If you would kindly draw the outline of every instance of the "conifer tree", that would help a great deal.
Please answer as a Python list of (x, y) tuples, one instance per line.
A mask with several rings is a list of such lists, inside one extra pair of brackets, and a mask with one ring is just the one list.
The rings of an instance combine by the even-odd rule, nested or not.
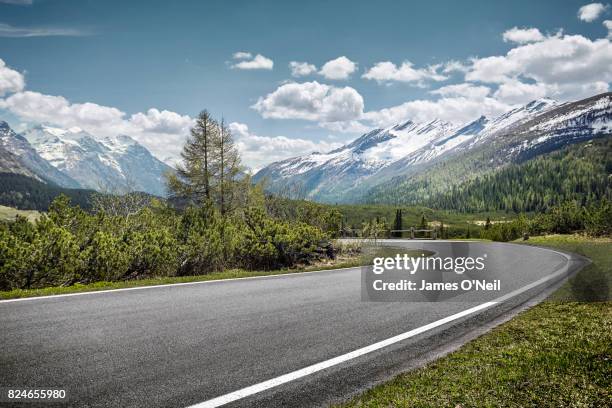
[(219, 137), (219, 128), (218, 124), (207, 111), (203, 110), (198, 116), (191, 130), (191, 136), (186, 142), (181, 153), (182, 163), (176, 166), (176, 174), (167, 175), (167, 184), (170, 194), (176, 197), (187, 198), (200, 205), (211, 199), (215, 186), (212, 179), (213, 175), (211, 170), (214, 145), (213, 141)]

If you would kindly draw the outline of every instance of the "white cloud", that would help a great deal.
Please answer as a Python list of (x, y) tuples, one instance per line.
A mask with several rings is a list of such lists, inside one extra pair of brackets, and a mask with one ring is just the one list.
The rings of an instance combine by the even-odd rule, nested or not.
[(317, 68), (315, 65), (304, 62), (292, 61), (288, 64), (291, 70), (291, 75), (294, 77), (298, 77), (307, 76), (317, 72)]
[(342, 56), (329, 61), (324, 64), (319, 72), (319, 74), (323, 76), (327, 79), (334, 80), (345, 80), (349, 78), (351, 74), (355, 72), (357, 68), (357, 64), (346, 57)]
[(61, 96), (52, 96), (30, 91), (16, 93), (5, 99), (4, 106), (16, 115), (27, 121), (43, 123), (50, 123), (64, 127), (79, 127), (83, 129), (113, 128), (121, 123), (124, 113), (115, 108), (98, 105), (94, 103), (82, 103), (72, 104), (65, 98)]
[(612, 81), (612, 43), (607, 39), (601, 39), (591, 40), (580, 35), (569, 35), (557, 34), (549, 37), (542, 41), (518, 46), (512, 49), (505, 56), (495, 56), (473, 60), (472, 67), (466, 75), (466, 80), (490, 83), (508, 84), (503, 92), (507, 92), (513, 84), (525, 87), (525, 81), (520, 78), (537, 83), (539, 88), (546, 87), (549, 96), (564, 100), (577, 99), (592, 95), (588, 93), (596, 89), (604, 93), (607, 89), (607, 84)]
[(355, 133), (362, 134), (368, 132), (373, 128), (371, 126), (367, 126), (361, 122), (357, 120), (350, 120), (348, 121), (341, 121), (335, 122), (319, 123), (319, 126), (323, 128), (334, 132), (341, 133)]
[(578, 18), (583, 21), (587, 22), (591, 22), (595, 20), (609, 8), (609, 5), (605, 5), (601, 3), (591, 3), (581, 7), (578, 12)]
[(605, 26), (608, 31), (607, 39), (612, 39), (612, 20), (606, 20), (604, 21), (603, 22), (604, 27)]
[(232, 57), (234, 58), (232, 59), (250, 59), (252, 58), (252, 54), (250, 52), (246, 52), (240, 51), (239, 52), (235, 52)]
[(536, 28), (522, 28), (514, 27), (503, 33), (503, 40), (506, 42), (512, 42), (522, 44), (532, 42), (536, 42), (544, 40), (545, 38), (540, 31)]
[(387, 108), (377, 111), (366, 112), (363, 117), (374, 124), (379, 127), (385, 127), (402, 122), (409, 119), (419, 122), (426, 122), (436, 119), (440, 119), (457, 124), (465, 123), (475, 119), (481, 115), (492, 117), (497, 116), (509, 110), (511, 106), (500, 102), (493, 98), (489, 97), (473, 99), (465, 97), (445, 97), (437, 100), (414, 100), (393, 107)]
[(26, 28), (15, 27), (4, 23), (0, 23), (0, 37), (20, 38), (35, 37), (60, 36), (80, 36), (89, 35), (88, 32), (80, 30), (68, 28), (46, 28), (38, 27), (40, 28), (32, 27)]
[(0, 97), (8, 93), (18, 92), (24, 89), (25, 85), (25, 81), (24, 76), (20, 73), (6, 66), (5, 62), (0, 58)]
[[(402, 82), (414, 82), (421, 87), (424, 81), (428, 80), (439, 81), (447, 80), (447, 77), (437, 72), (443, 66), (439, 65), (435, 65), (420, 69), (415, 69), (410, 61), (404, 61), (399, 67), (389, 61), (386, 61), (377, 63), (365, 73), (362, 77), (366, 79), (375, 80), (379, 82), (395, 81)], [(455, 64), (453, 67), (446, 67), (449, 69), (457, 69), (458, 65)]]
[(438, 95), (446, 97), (455, 96), (461, 96), (473, 99), (483, 98), (489, 95), (491, 91), (490, 87), (483, 86), (479, 86), (468, 83), (462, 83), (460, 84), (456, 84), (445, 86), (429, 92), (432, 94)]
[(509, 76), (514, 74), (518, 69), (516, 62), (508, 59), (507, 57), (501, 56), (492, 56), (478, 59), (473, 59), (471, 68), (466, 74), (465, 79), (469, 81), (478, 81), (492, 83), (502, 83), (509, 80)]
[(447, 74), (455, 72), (461, 72), (465, 73), (469, 70), (469, 66), (463, 62), (454, 60), (453, 60), (446, 62), (443, 66), (442, 73)]
[[(235, 69), (248, 70), (272, 70), (274, 64), (272, 60), (258, 53), (255, 57), (238, 62), (230, 66)], [(247, 52), (242, 54), (248, 54)]]
[(259, 99), (252, 107), (265, 118), (286, 119), (301, 119), (320, 122), (335, 122), (359, 119), (363, 111), (364, 103), (362, 96), (354, 89), (350, 87), (340, 88), (314, 82), (297, 83), (293, 82), (281, 85), (273, 92)]
[(517, 80), (514, 80), (501, 84), (493, 96), (500, 101), (509, 104), (525, 104), (533, 100), (547, 96), (551, 93), (552, 89), (541, 83), (535, 83), (529, 84)]
[(290, 138), (283, 136), (260, 136), (250, 132), (248, 126), (242, 123), (232, 122), (229, 126), (235, 138), (237, 147), (245, 164), (256, 171), (270, 162), (276, 161), (317, 151), (324, 152), (340, 147), (341, 143), (332, 143), (324, 141), (320, 141), (316, 142), (309, 140), (298, 138)]
[(186, 115), (181, 115), (175, 112), (164, 110), (161, 111), (155, 108), (151, 108), (145, 113), (136, 113), (130, 117), (130, 122), (138, 128), (148, 132), (159, 133), (178, 133), (187, 134), (190, 128), (193, 124), (193, 119)]

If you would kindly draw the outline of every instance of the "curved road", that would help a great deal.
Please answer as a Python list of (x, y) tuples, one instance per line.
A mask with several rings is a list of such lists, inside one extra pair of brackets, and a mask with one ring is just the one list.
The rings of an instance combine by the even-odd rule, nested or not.
[[(460, 244), (472, 253), (486, 253), (491, 274), (504, 277), (505, 295), (492, 301), (396, 302), (365, 302), (361, 300), (361, 274), (358, 268), (237, 280), (198, 283), (0, 302), (0, 387), (34, 388), (38, 387), (67, 389), (68, 401), (61, 406), (117, 407), (186, 407), (196, 404), (200, 407), (227, 406), (319, 406), (342, 400), (407, 368), (417, 365), (433, 353), (481, 328), (486, 323), (505, 314), (583, 266), (586, 259), (540, 248), (510, 244), (472, 242)], [(450, 245), (442, 241), (389, 241), (384, 244), (423, 248), (443, 253)]]

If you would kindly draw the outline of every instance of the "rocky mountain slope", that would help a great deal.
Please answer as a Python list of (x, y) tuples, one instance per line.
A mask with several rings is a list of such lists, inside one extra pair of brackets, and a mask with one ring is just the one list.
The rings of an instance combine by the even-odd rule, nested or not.
[(36, 179), (48, 181), (64, 187), (74, 188), (79, 187), (78, 183), (68, 175), (61, 172), (40, 156), (24, 137), (14, 132), (6, 122), (0, 120), (0, 145), (4, 150), (12, 155), (12, 160), (5, 152), (1, 159), (3, 172), (27, 175)]
[(55, 128), (41, 125), (29, 129), (23, 133), (24, 137), (40, 156), (62, 173), (77, 181), (80, 187), (109, 192), (143, 191), (151, 194), (165, 196), (164, 173), (173, 170), (156, 158), (144, 147), (128, 136), (122, 135), (110, 138), (105, 138), (100, 140), (78, 128), (66, 129)]

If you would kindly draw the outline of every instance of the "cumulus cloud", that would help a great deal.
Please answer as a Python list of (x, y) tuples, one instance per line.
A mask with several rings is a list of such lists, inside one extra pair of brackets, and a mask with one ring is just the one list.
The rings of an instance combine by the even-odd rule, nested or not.
[(544, 35), (536, 28), (523, 28), (513, 27), (503, 33), (503, 40), (506, 42), (512, 42), (521, 44), (540, 41), (544, 40)]
[[(404, 82), (414, 82), (421, 87), (426, 80), (441, 81), (446, 80), (448, 77), (437, 72), (443, 66), (439, 65), (434, 65), (424, 68), (416, 69), (410, 61), (404, 61), (399, 67), (389, 61), (385, 61), (377, 63), (364, 74), (361, 77), (379, 82), (387, 82), (391, 81)], [(451, 69), (456, 69), (459, 65), (454, 65)]]
[(490, 87), (483, 86), (479, 86), (469, 83), (462, 83), (458, 84), (448, 85), (432, 91), (430, 93), (446, 97), (455, 96), (461, 96), (473, 99), (483, 98), (489, 95), (491, 91)]
[(252, 58), (252, 54), (249, 52), (238, 51), (240, 52), (236, 52), (232, 55), (233, 59), (250, 59)]
[(161, 111), (155, 108), (151, 108), (145, 113), (140, 112), (132, 115), (129, 122), (144, 131), (156, 133), (178, 133), (187, 134), (190, 128), (193, 124), (193, 119), (186, 115), (181, 115), (175, 112), (164, 110)]
[(31, 27), (27, 28), (21, 27), (15, 27), (4, 23), (0, 23), (0, 37), (18, 38), (37, 37), (60, 36), (82, 36), (90, 34), (86, 31), (69, 28), (43, 28)]
[(604, 21), (603, 22), (604, 27), (605, 26), (608, 31), (607, 39), (612, 39), (612, 20), (606, 20)]
[(469, 66), (463, 62), (454, 60), (452, 60), (443, 64), (442, 73), (447, 74), (455, 72), (461, 72), (465, 73), (469, 70)]
[(229, 126), (235, 138), (237, 147), (245, 164), (256, 171), (270, 162), (284, 159), (317, 151), (324, 152), (340, 147), (340, 143), (332, 143), (324, 141), (320, 141), (316, 142), (309, 140), (298, 138), (290, 138), (283, 136), (260, 136), (251, 132), (246, 124), (233, 122)]
[[(580, 35), (569, 35), (557, 34), (539, 42), (521, 45), (511, 49), (505, 56), (494, 56), (473, 60), (470, 70), (465, 77), (467, 81), (476, 81), (491, 83), (507, 84), (506, 91), (513, 84), (518, 84), (534, 82), (547, 88), (550, 96), (562, 99), (577, 99), (591, 95), (593, 90), (604, 92), (608, 89), (607, 84), (612, 81), (612, 45), (608, 39), (600, 39), (592, 40)], [(528, 81), (520, 80), (522, 77)]]
[(513, 80), (506, 83), (501, 84), (493, 96), (498, 100), (508, 104), (524, 104), (533, 100), (544, 97), (550, 94), (552, 90), (544, 84), (540, 83), (525, 83), (517, 80)]
[(0, 58), (0, 97), (8, 93), (18, 92), (24, 89), (25, 85), (25, 80), (23, 75), (17, 71), (7, 67), (4, 61)]
[(354, 89), (350, 87), (338, 88), (314, 81), (312, 82), (298, 83), (294, 82), (281, 85), (274, 91), (264, 97), (260, 97), (252, 107), (265, 118), (286, 119), (301, 119), (319, 122), (334, 122), (354, 120), (359, 118), (363, 112), (364, 104), (363, 97)]
[(587, 22), (591, 22), (595, 20), (601, 16), (609, 7), (609, 5), (605, 5), (601, 3), (591, 3), (584, 6), (580, 7), (578, 14), (578, 18), (583, 21)]
[(409, 119), (419, 122), (427, 122), (436, 119), (440, 119), (457, 124), (465, 123), (483, 115), (490, 117), (494, 117), (508, 111), (511, 107), (491, 97), (471, 99), (466, 97), (445, 97), (437, 100), (429, 100), (423, 99), (410, 101), (393, 107), (387, 108), (377, 111), (372, 111), (364, 113), (364, 119), (374, 124), (379, 127), (385, 127), (402, 122)]
[[(235, 69), (248, 70), (272, 70), (274, 64), (272, 60), (260, 54), (258, 54), (253, 57), (250, 53), (243, 52), (239, 52), (234, 54), (234, 59), (242, 59), (242, 61), (236, 63), (230, 66)], [(236, 57), (236, 54), (239, 54), (239, 57)]]
[(345, 80), (349, 78), (351, 74), (355, 72), (357, 68), (357, 64), (346, 57), (342, 56), (329, 61), (324, 64), (319, 72), (319, 74), (323, 76), (327, 79), (334, 80)]
[(5, 96), (0, 102), (0, 108), (9, 112), (25, 123), (34, 124), (47, 124), (67, 128), (78, 127), (97, 137), (115, 136), (121, 134), (129, 135), (149, 149), (154, 155), (163, 160), (167, 158), (177, 159), (194, 120), (187, 115), (181, 115), (175, 112), (154, 108), (128, 116), (126, 113), (116, 108), (89, 102), (81, 103), (73, 103), (62, 96), (48, 95), (37, 92), (26, 90), (24, 76), (6, 65), (0, 58), (0, 96)]
[(307, 76), (313, 74), (317, 72), (317, 68), (315, 65), (304, 62), (292, 61), (288, 64), (291, 70), (291, 75), (294, 77), (298, 77)]

